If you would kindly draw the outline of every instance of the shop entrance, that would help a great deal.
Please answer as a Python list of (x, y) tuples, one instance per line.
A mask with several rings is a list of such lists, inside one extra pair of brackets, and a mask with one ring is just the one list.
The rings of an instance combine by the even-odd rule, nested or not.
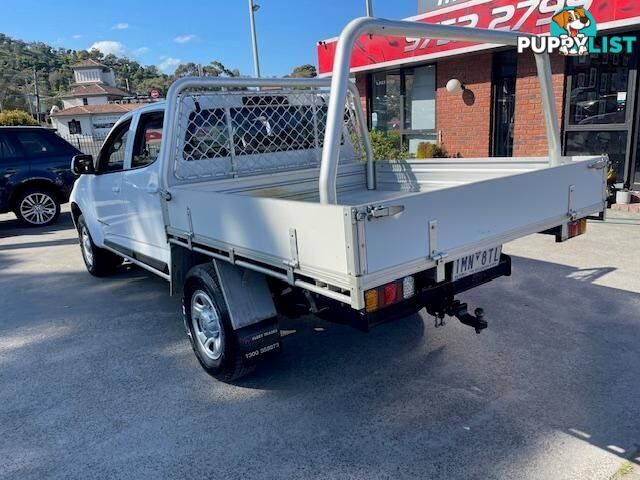
[(622, 54), (594, 54), (587, 56), (570, 58), (568, 62), (567, 93), (566, 108), (564, 117), (565, 155), (596, 155), (604, 153), (609, 154), (612, 164), (612, 181), (618, 189), (640, 180), (636, 177), (638, 149), (637, 132), (633, 131), (636, 123), (637, 74), (638, 64), (637, 54)]

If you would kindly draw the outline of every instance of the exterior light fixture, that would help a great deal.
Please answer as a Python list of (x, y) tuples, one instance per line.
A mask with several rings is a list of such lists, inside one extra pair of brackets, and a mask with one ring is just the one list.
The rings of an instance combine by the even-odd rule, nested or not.
[(466, 86), (458, 79), (453, 79), (449, 80), (446, 86), (447, 91), (452, 94), (461, 93), (465, 90), (466, 90)]

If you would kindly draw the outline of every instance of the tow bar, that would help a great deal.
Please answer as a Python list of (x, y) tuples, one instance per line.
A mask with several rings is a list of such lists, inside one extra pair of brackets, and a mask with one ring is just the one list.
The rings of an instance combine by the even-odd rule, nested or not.
[(457, 318), (463, 324), (474, 328), (477, 334), (479, 334), (488, 327), (488, 323), (484, 318), (484, 310), (481, 308), (476, 308), (474, 312), (475, 316), (468, 313), (468, 306), (466, 303), (462, 303), (458, 300), (448, 299), (445, 303), (441, 305), (436, 309), (428, 309), (428, 312), (436, 318), (435, 326), (438, 328), (445, 325), (444, 319), (446, 315)]

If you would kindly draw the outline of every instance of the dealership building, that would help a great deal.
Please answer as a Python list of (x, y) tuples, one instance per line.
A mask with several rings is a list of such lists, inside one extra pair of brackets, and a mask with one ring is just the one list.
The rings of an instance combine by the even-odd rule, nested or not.
[[(386, 37), (366, 35), (359, 39), (352, 53), (351, 67), (371, 129), (399, 132), (407, 149), (414, 153), (421, 142), (441, 143), (451, 155), (467, 157), (512, 156), (543, 156), (549, 154), (541, 98), (533, 52), (520, 53), (511, 48), (427, 39)], [(640, 122), (638, 66), (640, 62), (640, 44), (636, 41), (632, 53), (592, 54), (573, 58), (554, 53), (551, 58), (557, 110), (562, 130), (564, 155), (574, 155), (608, 153), (611, 159), (616, 185), (640, 190)], [(564, 7), (584, 7), (597, 22), (599, 36), (640, 36), (640, 1), (632, 0), (528, 0), (520, 2), (501, 0), (420, 0), (418, 15), (407, 20), (411, 21), (494, 29), (503, 29), (548, 35), (555, 15)], [(331, 75), (337, 38), (320, 41), (317, 46), (319, 76)], [(449, 92), (446, 85), (457, 79), (464, 88)]]

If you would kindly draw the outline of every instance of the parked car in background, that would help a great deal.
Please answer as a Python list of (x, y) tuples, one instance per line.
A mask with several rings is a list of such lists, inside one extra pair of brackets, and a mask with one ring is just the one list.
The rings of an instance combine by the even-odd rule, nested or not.
[(0, 213), (14, 212), (20, 221), (27, 226), (46, 226), (56, 221), (60, 213), (60, 205), (67, 202), (76, 178), (70, 169), (71, 158), (81, 152), (49, 129), (41, 127), (0, 127)]

